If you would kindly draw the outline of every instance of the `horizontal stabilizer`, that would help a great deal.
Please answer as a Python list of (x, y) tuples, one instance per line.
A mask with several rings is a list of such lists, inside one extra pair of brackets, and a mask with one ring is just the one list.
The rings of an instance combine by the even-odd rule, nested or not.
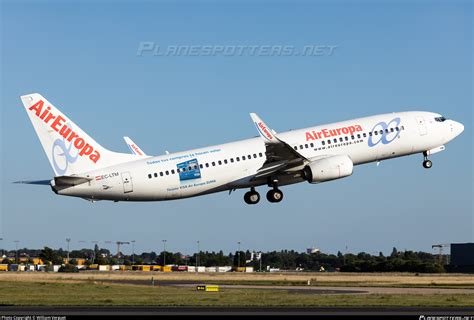
[(31, 181), (17, 181), (12, 183), (19, 184), (23, 184), (40, 185), (50, 185), (51, 180), (35, 180)]
[(54, 178), (55, 184), (55, 186), (60, 187), (67, 187), (79, 185), (85, 183), (86, 183), (92, 180), (91, 178), (88, 178), (76, 176), (60, 176)]

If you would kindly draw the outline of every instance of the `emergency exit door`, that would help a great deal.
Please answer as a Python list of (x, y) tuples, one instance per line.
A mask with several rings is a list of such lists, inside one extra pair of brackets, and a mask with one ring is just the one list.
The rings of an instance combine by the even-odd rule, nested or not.
[(122, 175), (122, 179), (124, 191), (124, 193), (128, 193), (133, 192), (133, 184), (131, 176), (129, 172), (124, 172), (120, 175)]

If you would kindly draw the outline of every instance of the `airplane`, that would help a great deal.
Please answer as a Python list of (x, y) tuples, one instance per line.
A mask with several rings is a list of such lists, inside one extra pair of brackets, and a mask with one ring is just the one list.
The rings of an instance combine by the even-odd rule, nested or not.
[(423, 154), (423, 168), (432, 168), (432, 162), (428, 157), (445, 149), (445, 145), (463, 132), (464, 126), (437, 113), (417, 111), (399, 112), (366, 117), (279, 133), (273, 130), (255, 113), (249, 114), (259, 135), (249, 139), (201, 148), (157, 156), (147, 156), (130, 138), (124, 138), (133, 154), (113, 152), (100, 145), (65, 115), (38, 93), (21, 96), (21, 99), (55, 174), (53, 180), (19, 181), (18, 183), (49, 185), (56, 194), (81, 198), (94, 202), (99, 200), (124, 201), (157, 201), (181, 199), (225, 191), (231, 193), (239, 189), (250, 189), (244, 195), (244, 201), (248, 204), (257, 204), (261, 198), (255, 187), (267, 185), (269, 189), (266, 195), (268, 201), (275, 204), (283, 200), (283, 193), (279, 187), (306, 181), (315, 184), (352, 176), (354, 166), (415, 154)]

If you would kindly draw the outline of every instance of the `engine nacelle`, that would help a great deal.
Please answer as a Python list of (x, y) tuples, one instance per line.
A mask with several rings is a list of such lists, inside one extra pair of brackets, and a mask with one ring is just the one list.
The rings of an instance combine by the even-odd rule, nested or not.
[(341, 178), (346, 177), (351, 175), (353, 171), (353, 163), (351, 159), (346, 155), (336, 155), (338, 156), (333, 156), (314, 161), (308, 164), (303, 170), (303, 177), (310, 183), (317, 183)]

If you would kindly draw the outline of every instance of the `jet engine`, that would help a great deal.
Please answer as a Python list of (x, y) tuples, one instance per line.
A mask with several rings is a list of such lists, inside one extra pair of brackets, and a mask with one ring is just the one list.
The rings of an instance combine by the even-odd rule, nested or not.
[(317, 183), (341, 178), (346, 177), (351, 175), (353, 171), (353, 163), (349, 156), (345, 155), (337, 155), (313, 161), (308, 164), (303, 170), (303, 178), (307, 180), (310, 183)]

